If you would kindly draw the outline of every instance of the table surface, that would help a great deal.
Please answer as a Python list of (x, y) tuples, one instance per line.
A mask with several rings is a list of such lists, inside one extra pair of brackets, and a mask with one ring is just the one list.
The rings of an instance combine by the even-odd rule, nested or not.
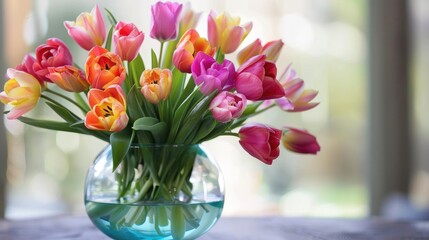
[[(429, 221), (421, 222), (396, 222), (377, 219), (324, 219), (302, 218), (264, 217), (241, 218), (223, 217), (218, 222), (207, 234), (198, 239), (203, 240), (263, 240), (267, 239), (272, 240), (334, 240), (429, 240)], [(83, 216), (58, 216), (49, 218), (22, 220), (4, 220), (0, 221), (0, 240), (37, 240), (41, 239), (46, 240), (108, 240), (109, 238), (105, 236), (95, 228), (87, 217)]]

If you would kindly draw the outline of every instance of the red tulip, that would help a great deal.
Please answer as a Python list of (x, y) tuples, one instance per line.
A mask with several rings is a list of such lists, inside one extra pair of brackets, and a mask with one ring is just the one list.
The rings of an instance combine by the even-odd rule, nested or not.
[(280, 152), (279, 148), (282, 131), (279, 129), (273, 128), (262, 124), (256, 123), (252, 123), (246, 125), (240, 129), (239, 134), (240, 139), (239, 143), (249, 154), (267, 164), (271, 165), (274, 159), (278, 157)]
[(301, 153), (306, 154), (315, 154), (320, 151), (320, 147), (317, 141), (316, 137), (304, 130), (288, 127), (283, 127), (282, 142), (285, 148), (293, 152)]

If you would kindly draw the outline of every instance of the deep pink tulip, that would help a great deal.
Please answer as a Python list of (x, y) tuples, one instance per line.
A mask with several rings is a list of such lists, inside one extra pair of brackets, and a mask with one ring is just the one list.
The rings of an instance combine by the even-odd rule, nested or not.
[(152, 5), (151, 10), (152, 15), (152, 19), (150, 37), (158, 40), (162, 42), (172, 40), (177, 38), (178, 23), (178, 19), (180, 15), (182, 8), (182, 4), (174, 2), (157, 2), (156, 4)]
[(320, 146), (317, 141), (316, 137), (304, 130), (288, 127), (283, 127), (282, 142), (285, 148), (293, 152), (305, 154), (315, 154), (320, 150)]
[(84, 49), (88, 51), (95, 46), (101, 46), (104, 42), (106, 38), (106, 31), (103, 16), (98, 6), (97, 5), (92, 9), (91, 13), (85, 12), (80, 14), (77, 18), (75, 22), (69, 21), (65, 21), (64, 25), (67, 29), (70, 36), (76, 43)]
[(232, 62), (225, 59), (221, 65), (212, 57), (200, 51), (196, 56), (193, 62), (191, 67), (192, 73), (193, 78), (197, 86), (201, 86), (200, 90), (204, 95), (208, 95), (216, 90), (230, 90), (233, 86), (233, 78), (235, 74), (235, 68)]
[(246, 107), (246, 101), (247, 101), (245, 96), (241, 94), (235, 94), (227, 91), (223, 91), (217, 95), (212, 101), (208, 109), (211, 110), (213, 117), (218, 121), (224, 123), (231, 121), (233, 119), (240, 117), (244, 111)]
[(29, 54), (26, 54), (21, 64), (17, 65), (15, 69), (21, 71), (28, 73), (35, 77), (35, 78), (39, 80), (39, 81), (41, 84), (45, 82), (44, 81), (38, 79), (38, 75), (35, 73), (33, 67), (34, 65), (37, 61), (34, 57)]
[(274, 159), (278, 157), (280, 153), (280, 149), (279, 148), (282, 131), (278, 129), (261, 124), (257, 123), (252, 123), (244, 126), (239, 130), (240, 144), (249, 154), (267, 164), (271, 165)]
[(138, 29), (133, 23), (126, 23), (121, 21), (116, 24), (114, 35), (113, 33), (113, 40), (114, 52), (122, 58), (122, 60), (131, 61), (136, 57), (143, 42), (144, 36), (143, 32)]
[(235, 78), (235, 85), (237, 92), (244, 94), (249, 100), (261, 100), (274, 99), (279, 98), (284, 96), (284, 91), (282, 86), (276, 78), (277, 72), (276, 65), (272, 62), (265, 61), (266, 58), (265, 55), (258, 55), (251, 58), (242, 65), (240, 67), (237, 71)]
[(40, 80), (51, 82), (46, 76), (49, 74), (48, 67), (58, 67), (68, 65), (73, 65), (73, 61), (72, 56), (67, 46), (60, 39), (56, 38), (51, 38), (46, 41), (46, 43), (41, 45), (36, 48), (36, 61), (33, 65), (33, 70)]

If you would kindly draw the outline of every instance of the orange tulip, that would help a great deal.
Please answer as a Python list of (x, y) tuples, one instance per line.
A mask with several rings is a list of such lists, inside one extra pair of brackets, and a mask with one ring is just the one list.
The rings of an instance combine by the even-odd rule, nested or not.
[(176, 68), (183, 72), (191, 73), (191, 66), (197, 53), (201, 51), (213, 57), (215, 49), (211, 48), (211, 47), (207, 39), (200, 37), (197, 31), (193, 29), (190, 29), (184, 34), (178, 43), (173, 55), (173, 62)]
[(156, 68), (154, 69), (146, 69), (142, 74), (140, 80), (140, 84), (142, 87), (141, 91), (145, 98), (150, 102), (154, 104), (158, 104), (162, 100), (166, 99), (169, 95), (171, 90), (172, 80), (172, 72), (168, 69), (162, 69)]
[(35, 107), (37, 104), (41, 94), (41, 86), (39, 82), (35, 77), (28, 73), (14, 69), (8, 69), (7, 74), (10, 79), (5, 83), (4, 87), (4, 91), (0, 93), (0, 101), (4, 104), (9, 104), (13, 107), (10, 111), (7, 116), (8, 119), (15, 119), (20, 117)]
[(86, 63), (86, 77), (88, 82), (92, 88), (105, 89), (111, 85), (122, 84), (125, 78), (126, 71), (122, 63), (122, 59), (118, 55), (108, 51), (108, 50), (98, 46), (96, 46), (90, 50), (88, 56)]
[(120, 86), (115, 84), (108, 87), (104, 90), (93, 88), (88, 93), (88, 99), (91, 110), (87, 114), (85, 120), (85, 125), (88, 129), (97, 130), (101, 130), (113, 132), (117, 132), (123, 130), (127, 126), (129, 118), (126, 113), (126, 104), (125, 97), (123, 91)]
[(75, 67), (70, 65), (60, 67), (52, 68), (48, 68), (49, 72), (47, 78), (61, 88), (67, 91), (72, 92), (81, 92), (87, 89), (89, 85), (85, 78), (85, 74), (82, 71)]

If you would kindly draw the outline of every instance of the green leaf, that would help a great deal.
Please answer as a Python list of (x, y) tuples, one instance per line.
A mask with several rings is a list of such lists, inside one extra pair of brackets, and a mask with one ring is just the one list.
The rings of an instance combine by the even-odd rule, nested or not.
[(119, 132), (112, 133), (110, 136), (110, 142), (112, 149), (113, 167), (112, 171), (114, 171), (118, 166), (121, 162), (127, 153), (130, 147), (134, 137), (134, 131), (131, 130), (127, 128)]
[(75, 99), (78, 104), (83, 108), (87, 111), (86, 112), (90, 111), (90, 108), (87, 102), (82, 96), (80, 93), (74, 93)]
[(174, 68), (172, 72), (173, 77), (172, 81), (172, 85), (170, 95), (168, 99), (171, 104), (172, 107), (173, 105), (173, 109), (175, 109), (179, 101), (179, 99), (183, 90), (186, 77), (186, 74), (183, 73), (178, 70), (179, 69)]
[(158, 68), (159, 64), (158, 63), (157, 56), (153, 49), (151, 49), (151, 55), (152, 69), (157, 68)]
[(210, 116), (203, 119), (203, 121), (201, 123), (195, 136), (191, 142), (197, 143), (199, 142), (211, 133), (211, 131), (218, 125), (216, 124), (221, 124), (215, 120), (212, 116)]
[(103, 10), (105, 10), (108, 16), (109, 20), (111, 24), (112, 25), (116, 26), (117, 22), (117, 21), (112, 13), (106, 8)]
[(140, 54), (138, 54), (136, 58), (129, 63), (129, 67), (132, 78), (135, 85), (138, 86), (139, 84), (139, 80), (143, 71), (145, 70), (145, 66), (142, 58)]
[(129, 91), (126, 96), (126, 101), (128, 106), (127, 108), (127, 112), (132, 121), (134, 121), (138, 119), (143, 117), (149, 114), (145, 111), (146, 109), (147, 108), (143, 108), (142, 104), (144, 101), (144, 99), (141, 93), (136, 87), (135, 84)]
[(150, 117), (144, 117), (135, 121), (133, 126), (133, 130), (140, 131), (147, 131), (151, 133), (153, 138), (154, 139), (156, 143), (165, 143), (166, 135), (167, 135), (168, 125), (164, 122), (160, 122), (158, 119)]
[(46, 102), (47, 105), (52, 109), (62, 118), (67, 122), (70, 123), (74, 123), (82, 120), (82, 119), (66, 108), (57, 104), (50, 102)]
[(70, 132), (78, 133), (82, 133), (82, 131), (78, 129), (71, 127), (69, 123), (64, 122), (60, 122), (48, 120), (38, 120), (21, 116), (21, 117), (17, 119), (22, 122), (31, 126), (47, 129), (52, 130)]
[(111, 45), (113, 32), (115, 25), (112, 25), (109, 31), (108, 35), (106, 39), (105, 47), (109, 52), (111, 49)]

